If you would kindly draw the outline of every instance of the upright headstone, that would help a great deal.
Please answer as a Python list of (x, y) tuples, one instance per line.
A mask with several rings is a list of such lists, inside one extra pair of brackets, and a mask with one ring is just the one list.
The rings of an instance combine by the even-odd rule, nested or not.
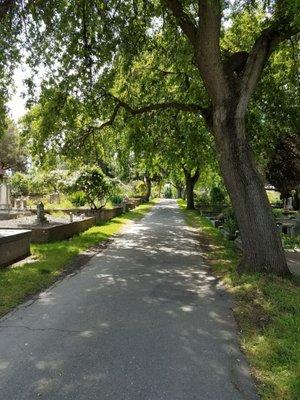
[(21, 208), (21, 200), (19, 199), (15, 199), (14, 202), (14, 208), (18, 210)]
[(287, 201), (287, 209), (290, 210), (288, 211), (293, 210), (293, 198), (291, 197), (289, 197)]
[(44, 204), (41, 202), (37, 204), (37, 223), (39, 224), (43, 224), (47, 222), (48, 222), (46, 216), (45, 218)]
[(21, 202), (21, 210), (26, 210), (27, 208), (27, 200), (26, 199), (22, 199)]
[(0, 183), (0, 210), (8, 211), (11, 210), (11, 203), (10, 186), (7, 182), (7, 178), (6, 176), (2, 176)]

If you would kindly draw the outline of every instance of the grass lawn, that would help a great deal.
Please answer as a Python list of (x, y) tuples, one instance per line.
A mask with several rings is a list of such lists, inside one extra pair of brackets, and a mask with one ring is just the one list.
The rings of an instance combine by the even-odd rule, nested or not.
[(0, 269), (0, 315), (4, 314), (27, 298), (52, 284), (61, 275), (68, 270), (68, 264), (81, 252), (107, 239), (111, 236), (119, 232), (124, 225), (130, 221), (136, 221), (143, 217), (151, 208), (155, 202), (153, 202), (141, 205), (132, 211), (103, 224), (91, 227), (90, 229), (68, 240), (44, 244), (37, 244), (31, 245), (31, 252), (38, 259), (32, 263), (28, 263), (12, 268)]
[(205, 260), (212, 268), (215, 274), (221, 278), (235, 299), (234, 313), (240, 330), (240, 345), (250, 361), (252, 374), (257, 383), (258, 390), (263, 400), (293, 400), (300, 399), (300, 348), (299, 344), (300, 332), (300, 301), (299, 280), (289, 280), (260, 274), (246, 275), (238, 275), (236, 269), (240, 256), (233, 244), (223, 237), (221, 233), (205, 218), (196, 211), (186, 211), (184, 201), (179, 201), (179, 205), (183, 211), (187, 224), (199, 230), (200, 243), (203, 247)]

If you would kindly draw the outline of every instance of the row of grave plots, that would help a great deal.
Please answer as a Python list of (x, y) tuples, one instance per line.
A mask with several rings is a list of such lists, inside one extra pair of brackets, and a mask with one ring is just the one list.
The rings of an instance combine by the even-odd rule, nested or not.
[(23, 259), (30, 255), (30, 243), (44, 243), (68, 239), (69, 238), (88, 229), (93, 225), (106, 222), (120, 215), (125, 212), (130, 211), (143, 202), (143, 198), (134, 198), (121, 205), (108, 209), (103, 208), (98, 210), (84, 209), (73, 209), (59, 210), (63, 217), (55, 217), (57, 210), (45, 210), (45, 215), (46, 219), (44, 223), (38, 223), (34, 210), (19, 214), (19, 218), (14, 218), (0, 221), (0, 267), (5, 267)]

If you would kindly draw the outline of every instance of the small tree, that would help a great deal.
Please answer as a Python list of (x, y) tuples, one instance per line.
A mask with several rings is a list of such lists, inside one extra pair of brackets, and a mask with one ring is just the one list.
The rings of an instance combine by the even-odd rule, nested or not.
[(298, 135), (294, 134), (290, 134), (279, 139), (273, 155), (267, 166), (267, 179), (281, 194), (284, 200), (292, 195), (292, 190), (295, 190), (300, 184), (300, 139)]
[(29, 193), (30, 182), (28, 176), (20, 172), (16, 172), (11, 178), (10, 180), (11, 188), (11, 192), (14, 197), (25, 196), (27, 196)]
[(82, 168), (79, 172), (79, 174), (72, 185), (70, 189), (72, 192), (76, 192), (80, 191), (84, 192), (87, 202), (92, 209), (100, 209), (104, 207), (113, 190), (113, 185), (100, 168), (96, 166), (88, 166)]

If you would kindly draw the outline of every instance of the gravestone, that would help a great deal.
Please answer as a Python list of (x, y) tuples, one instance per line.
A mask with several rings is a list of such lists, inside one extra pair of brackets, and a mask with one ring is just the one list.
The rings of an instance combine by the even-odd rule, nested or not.
[(21, 210), (26, 210), (27, 208), (27, 200), (25, 199), (21, 199)]
[(11, 219), (11, 215), (10, 212), (12, 207), (11, 206), (11, 200), (10, 187), (7, 181), (8, 180), (7, 171), (4, 169), (3, 164), (0, 163), (0, 220), (6, 220)]
[(44, 224), (48, 222), (47, 217), (46, 219), (44, 208), (44, 204), (41, 202), (37, 204), (37, 223), (40, 224)]
[(14, 208), (18, 210), (21, 208), (21, 200), (19, 199), (15, 199), (14, 202)]

